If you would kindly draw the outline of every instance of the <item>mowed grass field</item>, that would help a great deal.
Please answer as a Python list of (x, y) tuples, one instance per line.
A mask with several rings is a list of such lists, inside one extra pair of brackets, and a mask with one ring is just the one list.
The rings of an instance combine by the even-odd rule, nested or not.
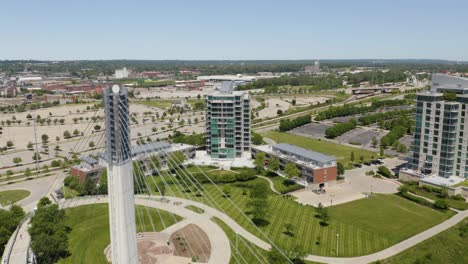
[(301, 136), (291, 134), (282, 132), (271, 131), (262, 135), (273, 140), (279, 143), (287, 143), (295, 145), (325, 154), (335, 156), (337, 160), (345, 165), (350, 162), (351, 152), (354, 152), (355, 162), (359, 161), (361, 154), (366, 161), (372, 159), (372, 156), (376, 157), (379, 155), (370, 151), (360, 149), (342, 145), (319, 140)]
[(459, 264), (468, 263), (468, 252), (467, 248), (468, 244), (468, 218), (467, 218), (457, 225), (407, 250), (388, 259), (381, 261), (384, 264), (399, 264), (430, 263)]
[(25, 198), (29, 196), (30, 194), (30, 192), (26, 190), (9, 190), (7, 191), (1, 191), (0, 194), (0, 205), (2, 206), (6, 206), (10, 204), (12, 204)]
[[(67, 217), (66, 224), (72, 228), (69, 238), (69, 248), (71, 255), (65, 259), (61, 259), (58, 263), (67, 263), (74, 264), (81, 263), (86, 264), (90, 263), (97, 264), (108, 264), (104, 254), (104, 250), (110, 243), (108, 204), (97, 204), (95, 205), (87, 205), (71, 208), (65, 210)], [(164, 211), (140, 206), (136, 207), (136, 216), (137, 232), (153, 232), (153, 224), (157, 232), (164, 229), (159, 213), (163, 219), (166, 226), (171, 225), (181, 220), (179, 216), (174, 216)], [(148, 215), (151, 215), (152, 224)]]
[[(330, 209), (331, 220), (328, 226), (321, 226), (319, 219), (315, 217), (317, 211), (312, 207), (299, 204), (293, 200), (271, 192), (269, 198), (267, 219), (270, 224), (258, 228), (279, 246), (286, 250), (293, 250), (298, 249), (304, 253), (327, 256), (336, 256), (336, 233), (340, 234), (339, 241), (340, 245), (339, 256), (356, 256), (368, 254), (382, 250), (443, 221), (452, 216), (453, 212), (441, 212), (417, 204), (395, 195), (376, 195), (368, 199), (363, 199), (334, 207)], [(225, 198), (219, 190), (213, 185), (203, 184), (202, 186), (206, 191), (204, 197), (198, 197), (193, 193), (180, 192), (181, 188), (171, 187), (166, 190), (166, 196), (177, 196), (201, 202), (214, 207), (227, 214), (243, 227), (260, 238), (266, 240), (259, 230), (251, 223), (247, 203), (250, 199), (248, 185), (255, 183), (269, 184), (263, 179), (256, 179), (251, 181), (237, 184), (230, 184), (231, 189), (230, 196), (235, 205)], [(286, 222), (294, 226), (294, 237), (284, 234)]]
[[(169, 108), (172, 104), (173, 103), (177, 101), (178, 100), (166, 99), (152, 99), (148, 101), (145, 100), (133, 101), (133, 103), (142, 104), (147, 106), (154, 107), (158, 108), (163, 109)], [(195, 103), (200, 102), (204, 102), (204, 99), (199, 99), (201, 100), (195, 99), (188, 99), (187, 102), (189, 104), (193, 107), (195, 106)]]

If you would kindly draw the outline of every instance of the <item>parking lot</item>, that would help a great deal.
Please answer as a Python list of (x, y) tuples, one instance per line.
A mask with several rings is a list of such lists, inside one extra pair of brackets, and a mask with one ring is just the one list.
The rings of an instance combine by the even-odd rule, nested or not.
[(330, 124), (318, 123), (311, 123), (294, 129), (290, 131), (290, 133), (298, 135), (305, 136), (313, 138), (324, 138), (325, 136), (325, 130), (333, 125)]
[[(376, 171), (379, 165), (375, 165), (367, 166), (365, 165), (360, 168), (345, 171), (345, 182), (341, 183), (325, 188), (326, 192), (325, 194), (316, 194), (311, 189), (306, 190), (304, 189), (293, 192), (290, 194), (296, 197), (298, 203), (316, 206), (320, 203), (326, 207), (349, 202), (359, 199), (365, 198), (372, 193), (383, 193), (385, 194), (396, 193), (399, 184), (391, 180), (383, 179), (365, 175), (366, 172), (371, 170)], [(397, 158), (384, 159), (384, 165), (391, 169), (392, 169), (406, 162)]]

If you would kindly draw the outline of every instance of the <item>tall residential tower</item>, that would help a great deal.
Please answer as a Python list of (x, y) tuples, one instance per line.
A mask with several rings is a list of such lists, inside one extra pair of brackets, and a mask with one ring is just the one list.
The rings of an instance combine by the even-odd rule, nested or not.
[(410, 158), (410, 169), (420, 177), (433, 176), (440, 176), (446, 178), (454, 176), (468, 178), (468, 141), (468, 126), (464, 125), (468, 123), (468, 79), (445, 75), (435, 74), (432, 78), (432, 87), (430, 91), (417, 94), (416, 123), (414, 141)]
[(221, 86), (220, 90), (208, 96), (206, 102), (207, 107), (206, 114), (206, 145), (207, 153), (214, 159), (234, 159), (242, 156), (244, 152), (250, 152), (251, 130), (251, 119), (250, 96), (242, 91), (234, 91), (232, 82), (224, 82)]

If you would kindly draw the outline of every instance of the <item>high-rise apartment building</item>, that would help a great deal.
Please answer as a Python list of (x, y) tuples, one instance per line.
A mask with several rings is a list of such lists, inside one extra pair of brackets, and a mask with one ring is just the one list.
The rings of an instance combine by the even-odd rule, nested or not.
[(232, 159), (241, 157), (244, 152), (250, 152), (251, 130), (251, 115), (250, 98), (249, 94), (239, 91), (234, 91), (233, 86), (233, 82), (224, 82), (218, 91), (208, 96), (206, 102), (206, 147), (208, 155), (214, 159)]
[(454, 176), (463, 177), (468, 177), (468, 125), (468, 106), (468, 79), (445, 75), (435, 74), (432, 78), (432, 87), (430, 91), (417, 94), (417, 103), (415, 133), (410, 160), (410, 169), (422, 177), (429, 176), (440, 176), (446, 178)]

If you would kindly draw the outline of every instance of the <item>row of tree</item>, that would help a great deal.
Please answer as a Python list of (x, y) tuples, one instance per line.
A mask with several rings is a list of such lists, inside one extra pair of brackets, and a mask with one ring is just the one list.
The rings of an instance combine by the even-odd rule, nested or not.
[[(313, 86), (317, 89), (327, 89), (338, 88), (342, 87), (342, 78), (337, 77), (335, 74), (323, 75), (318, 76), (316, 75), (302, 74), (300, 75), (285, 75), (278, 78), (259, 79), (252, 83), (246, 84), (238, 87), (241, 90), (247, 90), (254, 89), (275, 87), (282, 86)], [(274, 89), (270, 89), (268, 93), (275, 93)]]
[(357, 127), (357, 121), (354, 119), (351, 120), (351, 121), (343, 123), (338, 123), (333, 126), (326, 129), (325, 132), (325, 136), (332, 139), (341, 135)]
[(401, 100), (387, 100), (375, 101), (369, 106), (363, 106), (354, 104), (352, 105), (347, 105), (336, 107), (331, 107), (324, 111), (319, 112), (315, 118), (315, 120), (320, 121), (337, 117), (341, 117), (359, 114), (362, 114), (375, 111), (380, 108), (385, 107), (397, 106), (406, 105), (410, 105), (412, 101), (403, 99)]
[(393, 118), (405, 115), (413, 114), (415, 112), (413, 108), (409, 110), (399, 110), (384, 112), (374, 114), (360, 117), (358, 119), (359, 123), (365, 126), (371, 124), (376, 123), (382, 120), (393, 119)]
[(311, 122), (311, 116), (309, 115), (305, 115), (307, 116), (303, 116), (292, 119), (284, 119), (280, 120), (279, 130), (282, 132), (288, 131), (297, 127), (307, 124)]

